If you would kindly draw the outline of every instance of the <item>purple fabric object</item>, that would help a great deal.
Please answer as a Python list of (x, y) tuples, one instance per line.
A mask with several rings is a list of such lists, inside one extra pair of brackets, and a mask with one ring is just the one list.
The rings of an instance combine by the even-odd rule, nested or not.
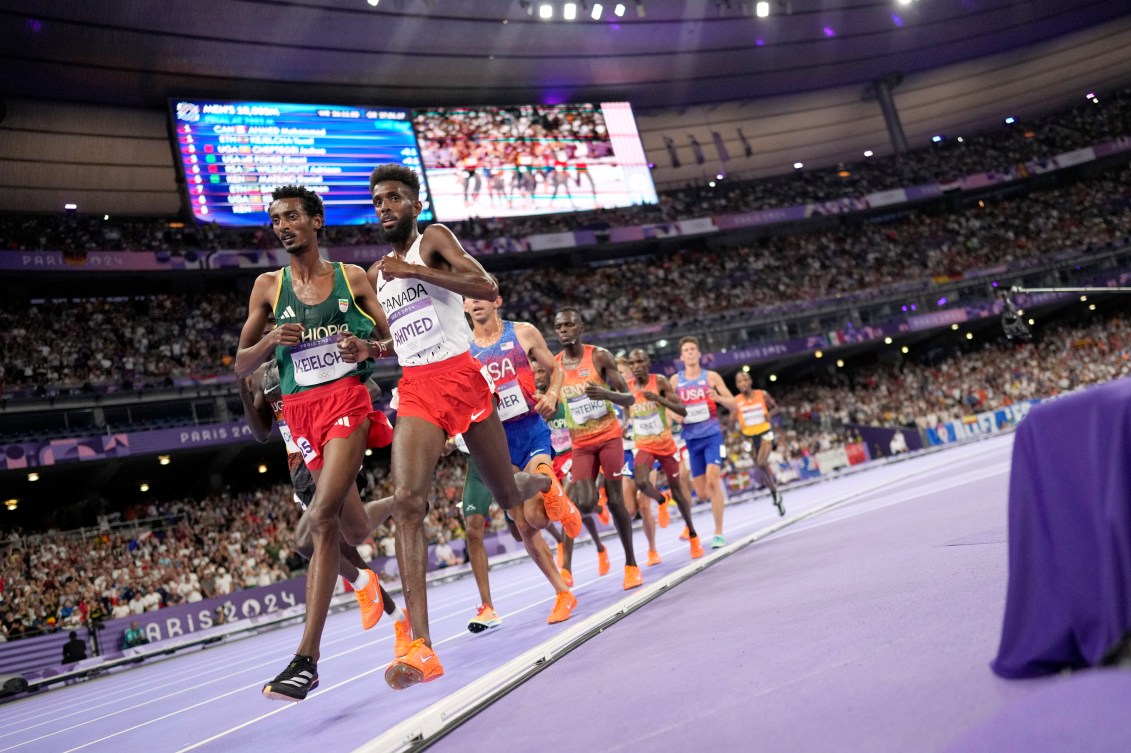
[(1131, 628), (1131, 462), (1131, 379), (1122, 379), (1035, 407), (1016, 431), (1009, 497), (1009, 579), (1000, 648), (991, 668), (1005, 678), (1034, 677), (1066, 669), (1098, 665), (1108, 650)]

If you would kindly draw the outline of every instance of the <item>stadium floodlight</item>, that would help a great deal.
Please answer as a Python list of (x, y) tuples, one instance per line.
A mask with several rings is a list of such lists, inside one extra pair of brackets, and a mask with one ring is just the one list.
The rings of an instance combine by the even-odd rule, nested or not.
[(542, 3), (539, 7), (539, 18), (546, 20), (551, 19), (553, 15), (553, 6), (549, 3)]
[(67, 203), (63, 206), (65, 210), (72, 211), (77, 210), (77, 204), (73, 203)]
[(600, 3), (595, 3), (592, 8), (590, 14), (592, 19), (596, 21), (600, 19), (604, 9)]
[(617, 3), (614, 8), (614, 13), (618, 18), (623, 16), (626, 10), (625, 4), (621, 3)]
[(903, 6), (908, 6), (914, 1), (912, 0), (898, 0), (898, 3)]
[(867, 157), (872, 157), (874, 153), (873, 152), (872, 150), (865, 150), (864, 155), (864, 157), (869, 158)]
[(803, 168), (803, 163), (801, 162), (795, 162), (793, 165), (794, 169), (798, 169), (798, 170)]
[(379, 6), (378, 5), (380, 0), (367, 0), (367, 2), (370, 6), (375, 7)]
[(1004, 119), (1004, 123), (1008, 125), (1014, 124), (1016, 122), (1016, 118), (1013, 116), (1009, 116)]
[(576, 19), (577, 13), (577, 8), (576, 3), (568, 2), (563, 5), (563, 18), (568, 21), (572, 21)]
[(767, 18), (770, 14), (770, 3), (765, 0), (760, 0), (756, 5), (756, 15), (760, 18)]

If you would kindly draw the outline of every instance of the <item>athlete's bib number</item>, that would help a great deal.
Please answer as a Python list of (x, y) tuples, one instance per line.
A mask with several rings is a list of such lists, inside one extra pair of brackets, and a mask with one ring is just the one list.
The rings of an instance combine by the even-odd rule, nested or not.
[(683, 423), (697, 423), (707, 421), (711, 418), (710, 413), (709, 404), (705, 403), (697, 403), (686, 405), (687, 413)]
[(430, 297), (422, 296), (401, 307), (394, 309), (387, 319), (394, 341), (395, 349), (399, 357), (406, 357), (414, 355), (441, 344), (443, 340), (443, 333), (439, 323), (439, 317)]
[(498, 387), (498, 411), (500, 420), (504, 421), (524, 415), (527, 411), (527, 404), (520, 385), (516, 380)]
[(294, 441), (299, 451), (302, 455), (304, 462), (308, 464), (316, 458), (318, 457), (318, 453), (313, 447), (311, 443), (304, 437), (299, 437)]
[(583, 395), (575, 398), (571, 398), (567, 400), (567, 406), (575, 424), (581, 425), (593, 420), (601, 418), (607, 415), (607, 407), (605, 401), (595, 401)]
[(657, 436), (661, 434), (664, 428), (664, 425), (658, 412), (647, 416), (633, 418), (634, 431), (637, 436), (644, 437)]
[(337, 349), (338, 336), (335, 334), (327, 337), (294, 346), (290, 352), (294, 373), (294, 378), (297, 385), (309, 387), (336, 380), (355, 371), (357, 365), (343, 361)]
[(284, 441), (288, 454), (298, 453), (300, 451), (294, 440), (288, 425), (283, 421), (278, 421), (278, 427), (281, 435)]
[(765, 423), (765, 408), (761, 405), (743, 407), (741, 415), (743, 424), (748, 427), (752, 427), (760, 424)]

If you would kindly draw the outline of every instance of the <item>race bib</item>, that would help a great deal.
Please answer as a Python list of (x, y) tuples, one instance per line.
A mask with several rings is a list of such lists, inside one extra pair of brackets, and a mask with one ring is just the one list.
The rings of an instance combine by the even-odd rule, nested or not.
[(393, 337), (396, 351), (399, 357), (408, 357), (441, 344), (443, 336), (439, 323), (439, 316), (429, 296), (420, 296), (411, 302), (394, 310), (388, 318), (388, 324)]
[(302, 455), (304, 462), (308, 464), (313, 460), (318, 457), (318, 453), (313, 447), (311, 443), (304, 437), (299, 437), (294, 440), (298, 450)]
[(278, 421), (278, 427), (285, 444), (288, 454), (298, 453), (300, 451), (293, 438), (291, 431), (285, 421)]
[(527, 411), (527, 404), (518, 381), (513, 381), (498, 387), (498, 411), (500, 420), (504, 421), (524, 415)]
[(686, 405), (687, 413), (683, 423), (697, 423), (707, 421), (711, 418), (710, 413), (709, 404), (705, 403), (697, 403)]
[(558, 454), (570, 450), (572, 446), (571, 439), (568, 428), (551, 428), (551, 445), (554, 452)]
[(567, 400), (567, 407), (575, 424), (580, 425), (607, 415), (607, 407), (605, 401), (595, 401), (583, 395)]
[(305, 342), (291, 348), (290, 352), (296, 384), (307, 387), (315, 386), (341, 378), (355, 371), (357, 364), (344, 362), (337, 348), (338, 338), (336, 334), (308, 342)]
[(633, 424), (636, 435), (641, 437), (656, 436), (661, 434), (664, 428), (664, 424), (658, 412), (647, 416), (633, 418)]
[(750, 406), (742, 408), (742, 421), (744, 425), (750, 427), (765, 423), (765, 411), (764, 406), (760, 405)]

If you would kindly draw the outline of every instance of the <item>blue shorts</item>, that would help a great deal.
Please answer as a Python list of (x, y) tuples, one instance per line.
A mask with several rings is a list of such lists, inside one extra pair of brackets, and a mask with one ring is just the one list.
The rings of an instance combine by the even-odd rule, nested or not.
[(722, 461), (726, 455), (726, 448), (721, 431), (713, 433), (701, 438), (685, 438), (689, 458), (690, 471), (693, 478), (705, 475), (708, 465), (722, 466)]
[(626, 449), (624, 452), (624, 464), (622, 470), (622, 477), (633, 479), (634, 477), (634, 466), (635, 468), (634, 454), (633, 450)]
[(522, 471), (534, 456), (542, 454), (552, 457), (553, 455), (550, 430), (544, 419), (537, 413), (532, 414), (503, 423), (507, 439), (511, 463)]

